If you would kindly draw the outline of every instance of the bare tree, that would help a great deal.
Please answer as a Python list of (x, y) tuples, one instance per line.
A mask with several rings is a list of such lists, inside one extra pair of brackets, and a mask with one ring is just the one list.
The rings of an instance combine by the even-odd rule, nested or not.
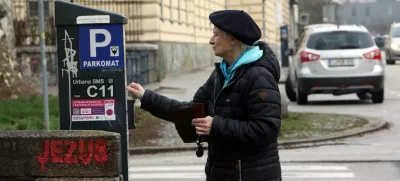
[(22, 77), (22, 75), (19, 70), (19, 67), (16, 62), (15, 41), (14, 27), (13, 26), (12, 0), (1, 0), (0, 3), (0, 99), (11, 98), (15, 98), (20, 95), (29, 93), (33, 92), (32, 90), (32, 86), (29, 82), (26, 77)]

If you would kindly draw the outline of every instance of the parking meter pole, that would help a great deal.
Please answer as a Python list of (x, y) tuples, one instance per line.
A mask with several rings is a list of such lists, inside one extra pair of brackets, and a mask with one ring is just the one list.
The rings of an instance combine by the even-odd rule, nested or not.
[(289, 65), (289, 43), (288, 45), (289, 40), (288, 29), (288, 25), (285, 25), (280, 27), (281, 43), (281, 63), (282, 67), (288, 67)]
[(134, 109), (135, 105), (133, 104), (135, 104), (135, 100), (131, 99), (133, 100), (128, 100), (127, 104), (128, 106), (128, 129), (136, 129), (136, 126), (134, 121), (135, 117), (135, 113)]
[(127, 18), (121, 15), (75, 4), (62, 0), (55, 0), (55, 19), (57, 39), (58, 74), (60, 122), (60, 129), (65, 130), (102, 130), (120, 133), (121, 139), (121, 175), (125, 181), (129, 180), (128, 134), (127, 103), (125, 87), (127, 84), (126, 79), (124, 26), (127, 22)]

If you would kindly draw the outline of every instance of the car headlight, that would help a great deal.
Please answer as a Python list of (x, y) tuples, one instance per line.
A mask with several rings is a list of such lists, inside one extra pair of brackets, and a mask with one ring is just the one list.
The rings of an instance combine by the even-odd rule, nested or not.
[(391, 46), (392, 49), (397, 49), (395, 50), (400, 49), (399, 44), (395, 43), (392, 43)]

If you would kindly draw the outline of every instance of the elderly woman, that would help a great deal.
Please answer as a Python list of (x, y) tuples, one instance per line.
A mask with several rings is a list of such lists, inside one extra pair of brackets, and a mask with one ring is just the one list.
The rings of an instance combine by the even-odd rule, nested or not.
[[(210, 40), (215, 55), (222, 58), (221, 63), (216, 63), (215, 69), (203, 86), (199, 88), (193, 98), (193, 103), (201, 103), (205, 104), (206, 117), (193, 119), (192, 123), (196, 129), (196, 133), (208, 140), (208, 156), (205, 171), (207, 181), (281, 181), (281, 169), (277, 145), (277, 139), (280, 128), (281, 116), (280, 95), (277, 83), (280, 77), (280, 68), (277, 59), (269, 46), (263, 42), (254, 43), (261, 38), (261, 31), (252, 18), (245, 11), (231, 10), (223, 10), (211, 13), (209, 18), (214, 26), (213, 35)], [(188, 104), (184, 102), (180, 102), (168, 98), (149, 90), (144, 90), (142, 86), (132, 82), (127, 88), (134, 98), (141, 99), (141, 108), (162, 119), (173, 121), (171, 114), (176, 105)]]

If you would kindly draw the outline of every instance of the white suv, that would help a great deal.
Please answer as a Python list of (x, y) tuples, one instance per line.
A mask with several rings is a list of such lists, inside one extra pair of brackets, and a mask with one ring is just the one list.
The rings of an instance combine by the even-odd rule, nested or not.
[(307, 26), (301, 36), (297, 45), (295, 53), (291, 53), (292, 57), (289, 67), (289, 74), (285, 84), (286, 89), (286, 93), (290, 101), (297, 101), (298, 104), (307, 104), (309, 94), (329, 94), (338, 95), (356, 93), (360, 99), (367, 99), (371, 97), (373, 103), (382, 103), (384, 99), (384, 64), (381, 58), (381, 50), (376, 45), (367, 29), (363, 26), (359, 25), (328, 25), (321, 25)]

